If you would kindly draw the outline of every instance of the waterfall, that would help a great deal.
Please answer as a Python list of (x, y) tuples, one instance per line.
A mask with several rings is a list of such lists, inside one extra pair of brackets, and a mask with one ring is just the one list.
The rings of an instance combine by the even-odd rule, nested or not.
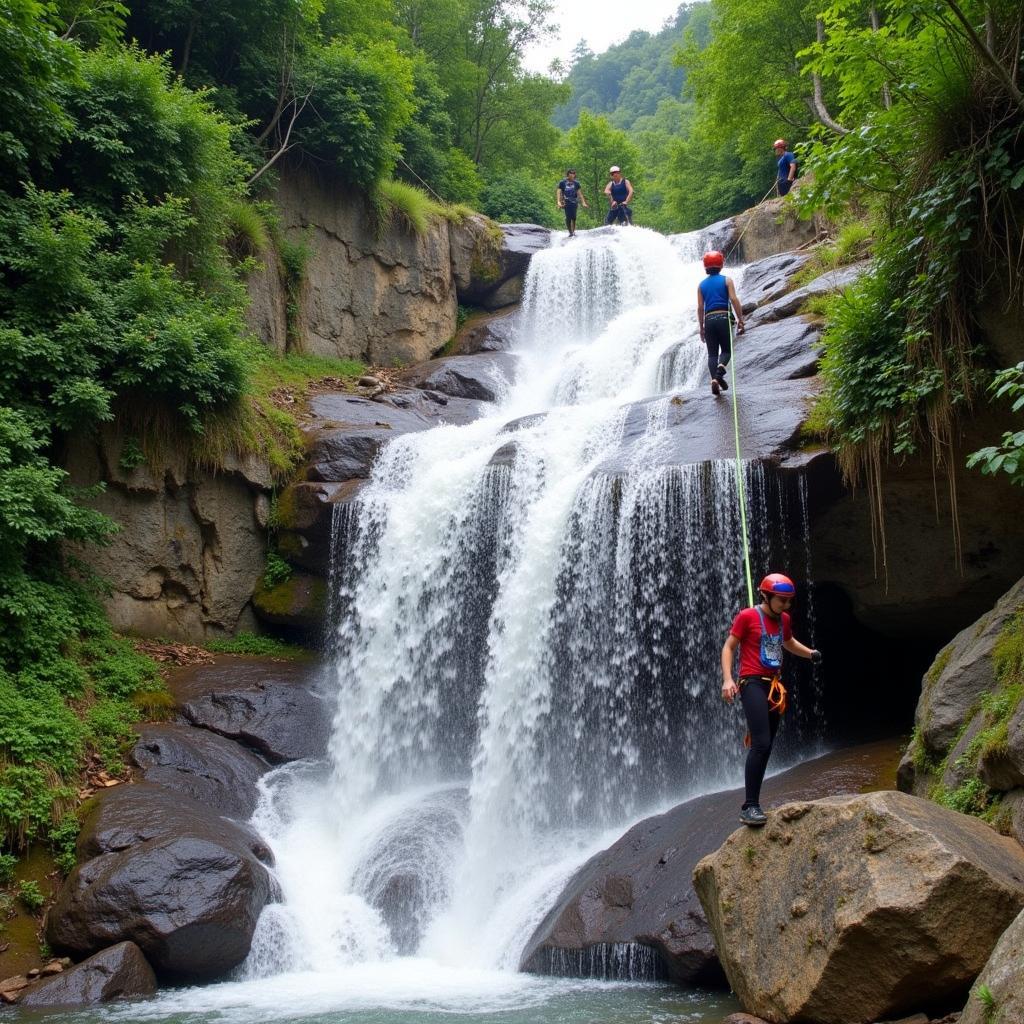
[[(666, 466), (667, 412), (674, 393), (705, 389), (706, 361), (694, 322), (700, 236), (667, 239), (643, 228), (585, 232), (532, 258), (517, 341), (518, 377), (505, 398), (483, 420), (397, 437), (384, 449), (358, 502), (335, 521), (332, 574), (332, 659), (327, 686), (337, 699), (328, 766), (291, 765), (269, 774), (255, 822), (274, 847), (284, 902), (265, 912), (246, 969), (251, 978), (301, 968), (325, 969), (413, 956), (460, 967), (515, 967), (522, 946), (575, 867), (639, 817), (689, 795), (741, 782), (741, 715), (720, 700), (719, 650), (744, 595), (736, 473), (732, 462)], [(755, 570), (780, 565), (806, 547), (806, 495), (760, 465), (745, 465)], [(814, 706), (788, 721), (784, 742), (797, 744), (815, 733)], [(609, 951), (615, 971), (655, 971), (640, 951)], [(626, 431), (628, 409), (646, 418)]]

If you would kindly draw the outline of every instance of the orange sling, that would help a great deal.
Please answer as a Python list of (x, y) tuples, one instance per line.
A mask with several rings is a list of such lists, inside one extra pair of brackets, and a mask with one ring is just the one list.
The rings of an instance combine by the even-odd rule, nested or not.
[[(776, 712), (781, 715), (785, 713), (787, 706), (787, 692), (778, 674), (771, 678), (768, 695), (768, 704), (769, 712)], [(751, 736), (748, 730), (744, 738), (744, 746), (748, 748), (751, 746)], [(745, 681), (741, 679), (741, 684)]]

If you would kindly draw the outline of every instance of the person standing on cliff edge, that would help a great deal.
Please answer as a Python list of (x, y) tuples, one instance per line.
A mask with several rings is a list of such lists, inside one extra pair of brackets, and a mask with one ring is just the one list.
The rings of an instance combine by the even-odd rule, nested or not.
[(589, 208), (580, 184), (577, 180), (575, 169), (569, 167), (566, 171), (565, 177), (559, 181), (556, 190), (556, 201), (559, 208), (564, 210), (566, 224), (570, 239), (575, 236), (578, 204), (581, 201), (584, 208)]
[(788, 150), (786, 140), (778, 139), (774, 142), (773, 147), (778, 163), (777, 188), (780, 197), (786, 196), (791, 189), (797, 174), (797, 163), (795, 155)]
[[(761, 602), (754, 607), (743, 609), (735, 618), (721, 652), (722, 698), (730, 705), (739, 693), (749, 730), (745, 741), (749, 747), (745, 767), (745, 798), (740, 815), (741, 823), (753, 827), (761, 827), (768, 821), (760, 806), (760, 790), (782, 716), (786, 710), (787, 694), (781, 680), (783, 651), (808, 659), (815, 665), (821, 664), (822, 654), (793, 638), (789, 610), (796, 593), (795, 583), (786, 575), (771, 573), (764, 578), (759, 587)], [(739, 681), (733, 679), (734, 657), (738, 647), (740, 652)]]
[(633, 198), (634, 192), (633, 187), (629, 180), (622, 175), (621, 169), (617, 166), (612, 166), (609, 171), (611, 178), (603, 191), (610, 201), (610, 208), (606, 218), (606, 225), (621, 223), (628, 225), (632, 225), (632, 210), (630, 204)]
[(742, 308), (737, 296), (733, 280), (721, 273), (725, 259), (721, 252), (714, 250), (706, 253), (702, 259), (707, 276), (699, 284), (697, 294), (697, 314), (700, 337), (707, 347), (709, 372), (711, 377), (711, 392), (716, 396), (729, 387), (726, 381), (726, 369), (731, 357), (732, 337), (730, 317), (734, 316), (738, 331), (741, 335), (745, 330)]

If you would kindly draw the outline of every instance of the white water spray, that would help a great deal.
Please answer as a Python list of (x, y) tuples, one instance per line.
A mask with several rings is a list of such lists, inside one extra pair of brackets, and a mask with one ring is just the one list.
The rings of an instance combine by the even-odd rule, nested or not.
[[(717, 652), (742, 592), (736, 483), (731, 463), (666, 466), (670, 394), (705, 387), (706, 363), (695, 320), (699, 236), (672, 241), (642, 228), (589, 232), (534, 256), (525, 287), (517, 381), (491, 415), (471, 424), (398, 437), (384, 450), (353, 515), (335, 525), (336, 651), (331, 683), (338, 696), (328, 767), (288, 766), (268, 776), (256, 823), (274, 847), (284, 902), (265, 912), (246, 970), (250, 977), (303, 969), (329, 971), (410, 956), (464, 969), (515, 968), (520, 950), (574, 868), (648, 809), (737, 780), (739, 720), (718, 698)], [(790, 542), (764, 513), (778, 498), (761, 468), (747, 468), (756, 552)], [(643, 427), (625, 431), (629, 403), (645, 402)], [(610, 474), (600, 469), (613, 451), (629, 472)]]

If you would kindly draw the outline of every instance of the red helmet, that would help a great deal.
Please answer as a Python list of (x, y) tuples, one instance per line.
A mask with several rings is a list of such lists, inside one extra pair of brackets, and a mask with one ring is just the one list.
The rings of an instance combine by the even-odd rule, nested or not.
[(776, 140), (773, 144), (773, 148), (780, 148), (787, 149), (788, 147), (786, 140), (780, 138)]
[(716, 268), (721, 269), (724, 265), (724, 256), (720, 251), (714, 250), (706, 253), (703, 257), (703, 264), (705, 269)]
[(759, 591), (765, 594), (770, 594), (784, 596), (795, 596), (796, 590), (795, 585), (791, 579), (783, 574), (776, 573), (772, 573), (763, 578), (759, 586)]

